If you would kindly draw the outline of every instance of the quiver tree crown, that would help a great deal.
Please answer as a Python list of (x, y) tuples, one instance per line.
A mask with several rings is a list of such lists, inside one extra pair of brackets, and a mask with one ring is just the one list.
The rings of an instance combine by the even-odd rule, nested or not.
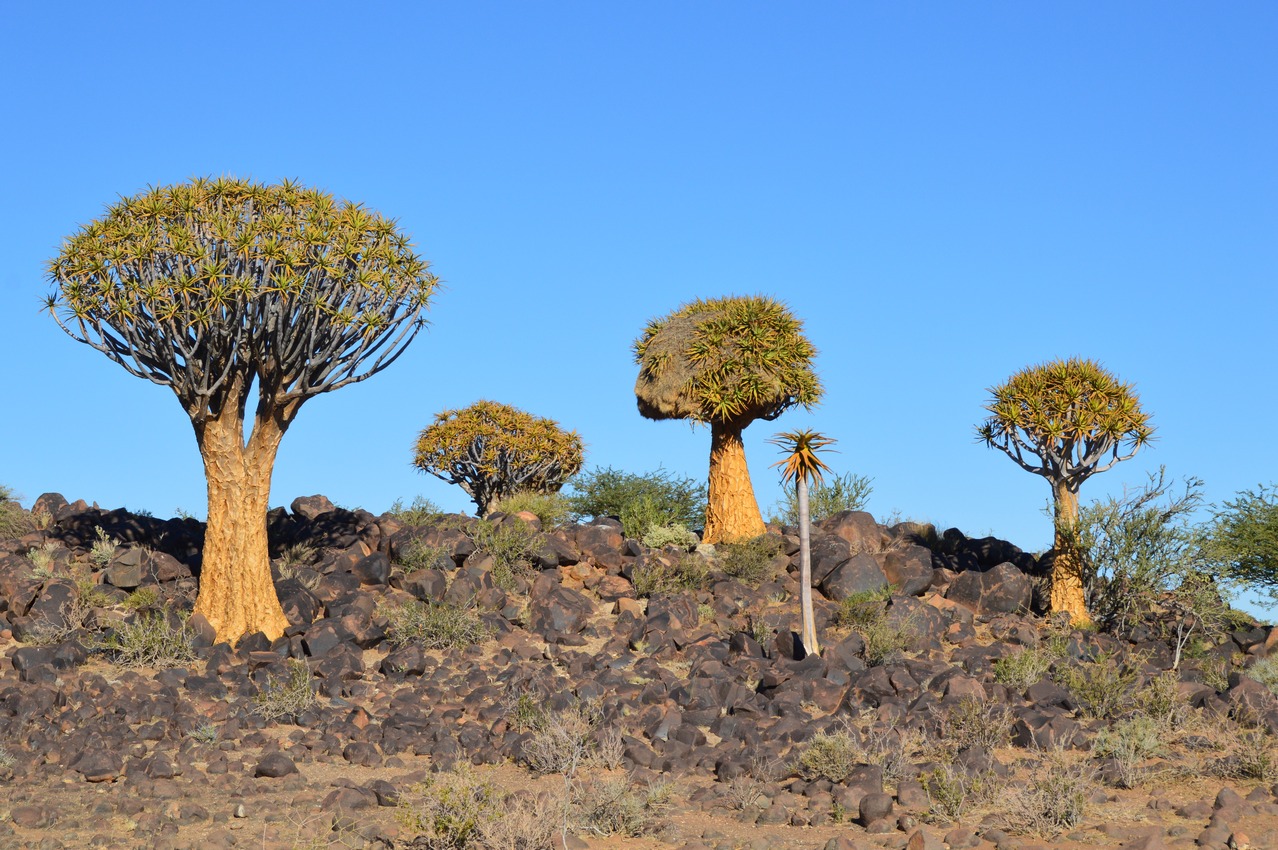
[[(172, 389), (191, 419), (204, 464), (208, 488), (208, 517), (195, 612), (205, 617), (221, 640), (231, 642), (258, 630), (273, 640), (289, 625), (272, 583), (266, 535), (271, 473), (280, 441), (306, 399), (365, 379), (391, 365), (425, 324), (422, 314), (439, 282), (393, 222), (361, 206), (290, 181), (268, 186), (238, 179), (196, 179), (189, 183), (155, 188), (119, 201), (67, 239), (47, 270), (55, 289), (46, 299), (47, 310), (68, 335), (100, 351), (131, 374)], [(258, 397), (250, 436), (245, 440), (245, 412), (254, 389)]]
[(780, 302), (767, 297), (729, 297), (693, 301), (666, 317), (650, 322), (633, 347), (640, 370), (635, 389), (640, 414), (651, 419), (687, 419), (699, 422), (749, 422), (758, 419), (772, 420), (796, 404), (809, 408), (818, 402), (823, 390), (811, 364), (817, 351), (802, 333), (802, 323)]
[(480, 516), (486, 516), (500, 500), (522, 491), (545, 493), (556, 492), (583, 467), (584, 444), (577, 432), (562, 430), (554, 420), (535, 416), (510, 406), (490, 401), (480, 401), (464, 409), (443, 411), (436, 416), (434, 423), (422, 431), (417, 441), (414, 464), (422, 470), (460, 487), (473, 498)]
[(1069, 487), (1074, 493), (1085, 479), (1129, 458), (1150, 441), (1154, 430), (1132, 385), (1123, 383), (1095, 361), (1077, 358), (1057, 360), (1020, 370), (1000, 386), (990, 389), (989, 417), (976, 428), (979, 438), (987, 445), (1004, 451), (1022, 468)]
[(253, 379), (260, 383), (259, 398), (276, 414), (289, 418), (305, 398), (369, 378), (395, 360), (424, 325), (423, 313), (439, 282), (393, 222), (362, 206), (289, 181), (267, 186), (240, 179), (198, 179), (186, 184), (155, 188), (110, 206), (106, 214), (68, 238), (47, 269), (56, 288), (45, 304), (65, 332), (105, 354), (132, 374), (172, 388), (195, 422), (219, 414), (227, 403), (243, 405)]

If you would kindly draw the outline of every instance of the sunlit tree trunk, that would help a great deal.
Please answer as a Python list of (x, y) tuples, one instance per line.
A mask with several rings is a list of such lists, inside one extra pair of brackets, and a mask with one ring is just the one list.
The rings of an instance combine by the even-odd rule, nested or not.
[(289, 624), (278, 599), (271, 574), (266, 526), (273, 463), (285, 429), (275, 420), (258, 418), (247, 446), (243, 437), (243, 422), (234, 405), (226, 405), (220, 417), (207, 419), (195, 427), (207, 477), (208, 517), (198, 595), (194, 610), (204, 616), (216, 630), (218, 640), (234, 643), (244, 636), (261, 630), (270, 640), (278, 639)]
[(707, 513), (703, 542), (712, 543), (758, 537), (766, 530), (752, 487), (739, 425), (712, 422)]
[(1078, 537), (1078, 495), (1063, 482), (1053, 482), (1054, 504), (1054, 524), (1055, 528), (1051, 580), (1050, 607), (1053, 612), (1068, 611), (1074, 624), (1090, 624), (1091, 620), (1086, 608), (1083, 578), (1083, 566)]
[(800, 593), (802, 617), (802, 643), (806, 652), (809, 654), (820, 655), (820, 649), (815, 626), (812, 591), (812, 576), (810, 542), (809, 484), (806, 476), (800, 475), (796, 481), (796, 488), (800, 545)]

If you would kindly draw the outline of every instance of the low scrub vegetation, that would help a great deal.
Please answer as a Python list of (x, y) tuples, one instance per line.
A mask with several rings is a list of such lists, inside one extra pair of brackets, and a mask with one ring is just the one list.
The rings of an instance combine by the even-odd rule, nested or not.
[(387, 637), (394, 646), (402, 646), (413, 643), (429, 649), (442, 649), (475, 645), (488, 639), (492, 633), (491, 629), (482, 621), (474, 610), (440, 602), (426, 602), (413, 600), (398, 604), (392, 604), (383, 609), (388, 622)]
[(652, 528), (677, 524), (690, 528), (699, 528), (704, 522), (707, 491), (706, 484), (690, 478), (683, 478), (662, 469), (640, 474), (629, 473), (608, 467), (595, 469), (579, 475), (569, 483), (573, 490), (568, 499), (573, 515), (579, 519), (611, 516), (621, 519), (626, 537), (641, 539)]

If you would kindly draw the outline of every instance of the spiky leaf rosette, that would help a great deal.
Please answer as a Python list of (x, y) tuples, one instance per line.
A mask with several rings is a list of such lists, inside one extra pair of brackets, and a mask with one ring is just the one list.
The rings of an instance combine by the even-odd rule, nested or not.
[(484, 400), (463, 409), (443, 411), (437, 415), (434, 423), (421, 432), (416, 445), (415, 465), (449, 483), (458, 485), (473, 497), (482, 516), (499, 500), (521, 491), (556, 492), (582, 467), (584, 456), (583, 442), (577, 432), (565, 431), (552, 419), (538, 417), (507, 405)]
[(422, 314), (439, 281), (393, 222), (363, 207), (289, 181), (267, 186), (240, 179), (198, 179), (124, 198), (68, 239), (47, 269), (55, 288), (45, 306), (69, 335), (97, 349), (135, 375), (172, 388), (196, 421), (207, 412), (217, 415), (231, 387), (242, 394), (255, 377), (274, 406), (294, 402), (362, 380), (391, 364), (424, 324)]
[(634, 345), (635, 360), (641, 367), (635, 390), (641, 415), (653, 419), (688, 419), (700, 422), (748, 422), (758, 419), (772, 420), (796, 404), (810, 409), (820, 398), (823, 390), (811, 364), (817, 351), (802, 333), (802, 323), (781, 303), (768, 297), (729, 297), (691, 302), (668, 316), (651, 322)]
[[(1005, 452), (1024, 469), (1076, 490), (1084, 479), (1134, 455), (1138, 449), (1149, 442), (1154, 430), (1131, 384), (1124, 384), (1093, 360), (1071, 358), (1029, 367), (1015, 374), (1005, 384), (991, 389), (992, 400), (985, 408), (991, 415), (977, 427), (979, 439)], [(1027, 453), (1037, 460), (1035, 464), (1026, 459)]]
[(831, 470), (818, 456), (819, 452), (828, 450), (837, 441), (809, 429), (777, 433), (769, 442), (781, 448), (786, 457), (772, 465), (782, 467), (782, 481), (789, 486), (801, 479), (810, 483), (822, 483), (823, 473)]

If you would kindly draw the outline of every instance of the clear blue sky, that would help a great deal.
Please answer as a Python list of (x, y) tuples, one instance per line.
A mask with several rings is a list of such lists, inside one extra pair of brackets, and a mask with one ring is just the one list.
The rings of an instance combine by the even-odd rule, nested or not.
[(750, 427), (745, 436), (764, 513), (780, 494), (769, 437), (778, 430), (812, 426), (840, 440), (834, 467), (874, 477), (871, 510), (1004, 537), (1031, 551), (1050, 545), (1047, 484), (972, 438), (989, 387), (1026, 365), (1069, 354), (1096, 358), (1137, 387), (1159, 430), (1154, 448), (1083, 486), (1084, 502), (1141, 482), (1150, 469), (1203, 477), (1210, 501), (1278, 478), (1274, 368), (1278, 226), (1278, 5), (1271, 3), (371, 3), (147, 3), (9, 3), (4, 14), (0, 327), (5, 379), (0, 431), (0, 480), (30, 500), (43, 491), (156, 513), (204, 512), (203, 474), (190, 426), (170, 392), (138, 379), (63, 334), (40, 309), (45, 263), (65, 237), (119, 195), (204, 174), (302, 180), (396, 217), (447, 284), (432, 304), (432, 325), (397, 364), (368, 382), (311, 400), (283, 443), (274, 479), (274, 503), (313, 493), (377, 512), (420, 493), (449, 509), (469, 509), (464, 493), (410, 467), (412, 440), (436, 412), (487, 397), (556, 419), (585, 437), (589, 464), (705, 476), (709, 433), (637, 415), (630, 344), (648, 320), (699, 296), (764, 293), (784, 299), (806, 323), (827, 391), (821, 408)]

